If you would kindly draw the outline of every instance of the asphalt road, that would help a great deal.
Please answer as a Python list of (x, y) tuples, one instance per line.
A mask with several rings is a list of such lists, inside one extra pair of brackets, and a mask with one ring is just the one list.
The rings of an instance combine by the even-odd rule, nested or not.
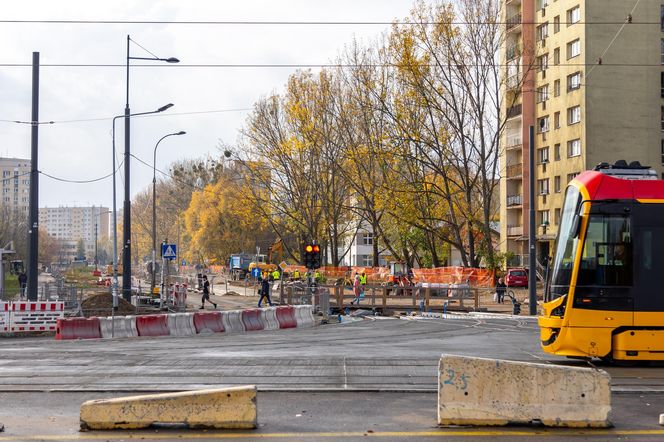
[[(664, 367), (660, 364), (635, 367), (604, 367), (612, 376), (615, 429), (608, 431), (570, 431), (559, 433), (539, 428), (477, 429), (440, 429), (435, 426), (437, 366), (441, 352), (533, 362), (580, 365), (586, 363), (547, 356), (539, 348), (535, 318), (492, 315), (452, 315), (445, 319), (369, 319), (304, 329), (201, 335), (184, 338), (168, 337), (100, 340), (56, 341), (51, 338), (0, 338), (0, 422), (7, 427), (0, 440), (93, 440), (118, 440), (133, 437), (155, 440), (204, 440), (210, 436), (225, 438), (277, 438), (289, 440), (356, 439), (379, 436), (387, 440), (410, 440), (430, 437), (465, 440), (529, 438), (544, 436), (555, 441), (591, 437), (601, 440), (664, 440), (664, 428), (657, 425), (658, 415), (664, 412)], [(259, 389), (259, 430), (251, 433), (159, 431), (131, 433), (78, 433), (78, 408), (84, 400), (122, 395), (135, 392), (161, 392), (255, 383)]]

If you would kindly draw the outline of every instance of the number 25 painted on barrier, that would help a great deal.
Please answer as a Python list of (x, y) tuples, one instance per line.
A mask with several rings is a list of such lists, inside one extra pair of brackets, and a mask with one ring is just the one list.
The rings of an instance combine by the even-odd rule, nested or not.
[[(444, 385), (452, 385), (459, 389), (463, 390), (467, 390), (468, 384), (468, 377), (464, 374), (460, 374), (462, 375), (457, 377), (455, 370), (451, 369), (446, 369), (447, 377), (443, 382)], [(457, 378), (461, 383), (463, 385), (458, 385)]]

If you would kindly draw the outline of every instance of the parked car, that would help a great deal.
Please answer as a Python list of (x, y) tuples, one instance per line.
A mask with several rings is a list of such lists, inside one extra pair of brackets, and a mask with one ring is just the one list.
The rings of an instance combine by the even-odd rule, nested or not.
[(508, 269), (505, 279), (505, 282), (508, 287), (528, 287), (528, 274), (526, 270), (522, 268), (515, 268), (513, 269)]

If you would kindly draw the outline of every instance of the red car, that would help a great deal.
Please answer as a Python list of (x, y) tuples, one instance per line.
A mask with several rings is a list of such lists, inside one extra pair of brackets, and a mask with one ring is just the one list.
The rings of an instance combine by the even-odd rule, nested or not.
[(514, 269), (508, 269), (505, 279), (505, 282), (508, 287), (528, 287), (528, 274), (526, 270), (521, 268), (516, 268)]

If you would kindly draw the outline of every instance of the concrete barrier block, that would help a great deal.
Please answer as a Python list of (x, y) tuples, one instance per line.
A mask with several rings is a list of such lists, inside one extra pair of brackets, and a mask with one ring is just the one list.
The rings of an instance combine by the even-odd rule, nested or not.
[(246, 429), (257, 428), (256, 386), (241, 386), (228, 388), (146, 395), (87, 401), (80, 406), (80, 425), (82, 430), (101, 430), (146, 428), (154, 424), (183, 424), (191, 428)]
[(298, 328), (311, 327), (315, 325), (315, 320), (313, 314), (313, 305), (300, 305), (298, 306), (294, 306), (295, 312), (295, 317)]
[(512, 423), (523, 423), (540, 422), (547, 426), (564, 427), (607, 427), (611, 425), (607, 417), (611, 409), (610, 376), (605, 371), (596, 369), (498, 360), (450, 355), (442, 355), (439, 366), (438, 407), (438, 424), (443, 425), (506, 425)]

